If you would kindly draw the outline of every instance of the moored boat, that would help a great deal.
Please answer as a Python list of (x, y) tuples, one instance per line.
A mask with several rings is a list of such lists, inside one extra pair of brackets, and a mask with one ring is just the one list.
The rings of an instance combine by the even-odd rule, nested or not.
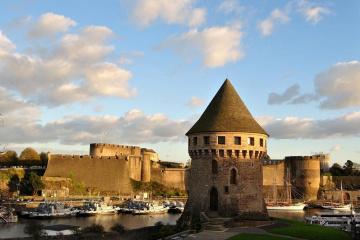
[(29, 218), (36, 218), (43, 219), (56, 218), (69, 217), (76, 216), (76, 215), (78, 211), (60, 202), (43, 202), (45, 203), (40, 203), (38, 207), (32, 211), (28, 211), (24, 212), (24, 216), (25, 215)]
[(92, 202), (86, 202), (82, 208), (78, 211), (78, 215), (80, 216), (84, 216), (103, 215), (109, 215), (114, 214), (118, 211), (117, 210), (115, 207), (108, 205), (103, 202), (96, 202), (90, 201)]
[(274, 205), (269, 205), (267, 206), (267, 210), (271, 210), (288, 211), (303, 211), (303, 210), (306, 206), (306, 204), (304, 203), (296, 203), (294, 204), (290, 204), (278, 205), (280, 204)]
[(0, 223), (16, 223), (18, 220), (18, 218), (15, 212), (12, 208), (4, 206), (0, 206)]
[(349, 212), (345, 213), (345, 212), (330, 211), (328, 212), (323, 212), (317, 213), (317, 214), (310, 217), (305, 217), (306, 222), (309, 224), (313, 224), (337, 228), (346, 231), (351, 231), (352, 227), (356, 227), (356, 228), (360, 227), (360, 216), (354, 212)]

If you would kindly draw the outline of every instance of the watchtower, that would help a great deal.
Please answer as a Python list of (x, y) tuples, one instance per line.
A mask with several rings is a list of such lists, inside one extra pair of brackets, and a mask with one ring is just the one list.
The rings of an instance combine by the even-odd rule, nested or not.
[(248, 214), (257, 214), (263, 216), (267, 216), (262, 190), (262, 158), (267, 155), (267, 140), (269, 135), (264, 130), (255, 120), (237, 93), (230, 81), (227, 78), (200, 118), (186, 134), (188, 138), (188, 149), (191, 160), (189, 183), (189, 197), (183, 218), (187, 215), (194, 215), (204, 212), (210, 215), (217, 215), (227, 217)]

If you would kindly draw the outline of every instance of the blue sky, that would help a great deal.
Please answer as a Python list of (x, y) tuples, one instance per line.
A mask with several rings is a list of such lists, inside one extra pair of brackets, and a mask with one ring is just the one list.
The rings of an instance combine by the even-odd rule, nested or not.
[(0, 1), (0, 112), (4, 123), (0, 130), (2, 147), (19, 150), (27, 146), (34, 146), (37, 150), (61, 153), (86, 153), (90, 142), (104, 141), (113, 143), (137, 145), (154, 148), (165, 161), (184, 161), (188, 159), (185, 133), (200, 115), (225, 79), (229, 78), (252, 113), (270, 134), (269, 155), (273, 158), (282, 158), (288, 155), (306, 155), (319, 152), (331, 153), (332, 160), (342, 163), (349, 159), (359, 161), (360, 107), (360, 51), (359, 38), (360, 3), (356, 1), (240, 1), (150, 0), (122, 1), (118, 0), (96, 1)]

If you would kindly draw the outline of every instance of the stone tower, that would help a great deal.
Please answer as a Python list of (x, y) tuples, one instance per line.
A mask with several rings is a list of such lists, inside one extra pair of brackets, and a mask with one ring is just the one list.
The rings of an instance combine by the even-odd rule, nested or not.
[(267, 215), (262, 192), (262, 159), (267, 153), (267, 141), (268, 135), (264, 130), (255, 120), (227, 78), (200, 118), (186, 134), (188, 138), (188, 148), (191, 159), (191, 164), (189, 180), (189, 198), (181, 221), (189, 222), (196, 216), (203, 212), (209, 215), (217, 215), (227, 217), (243, 215), (255, 215), (263, 217)]

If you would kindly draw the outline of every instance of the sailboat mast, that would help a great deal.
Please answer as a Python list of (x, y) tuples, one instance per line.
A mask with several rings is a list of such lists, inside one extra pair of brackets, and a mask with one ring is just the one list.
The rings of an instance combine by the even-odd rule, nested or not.
[(341, 182), (341, 204), (344, 205), (344, 196), (343, 191), (342, 180)]
[(289, 168), (287, 168), (286, 176), (286, 180), (287, 194), (287, 199), (289, 204), (292, 204), (292, 202), (291, 189), (290, 176)]

